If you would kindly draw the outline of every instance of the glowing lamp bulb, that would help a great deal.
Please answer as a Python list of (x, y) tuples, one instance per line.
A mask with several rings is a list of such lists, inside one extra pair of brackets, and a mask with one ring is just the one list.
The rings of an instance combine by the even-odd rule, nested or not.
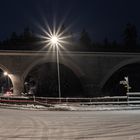
[(4, 72), (4, 75), (7, 76), (9, 74), (6, 72)]
[(59, 39), (58, 38), (57, 36), (52, 36), (50, 41), (52, 41), (50, 42), (54, 45), (58, 44)]

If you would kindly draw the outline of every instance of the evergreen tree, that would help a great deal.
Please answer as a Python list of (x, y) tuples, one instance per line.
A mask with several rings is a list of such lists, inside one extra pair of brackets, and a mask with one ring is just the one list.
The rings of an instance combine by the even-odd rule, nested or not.
[(113, 40), (111, 44), (111, 47), (113, 51), (120, 51), (120, 47), (116, 40)]
[(14, 41), (16, 41), (18, 38), (18, 36), (16, 32), (12, 32), (11, 36), (11, 40)]
[(32, 36), (32, 32), (29, 27), (26, 27), (24, 30), (23, 35), (24, 39), (30, 39)]
[(124, 31), (124, 35), (123, 33), (124, 37), (124, 44), (125, 48), (129, 51), (130, 50), (135, 50), (135, 49), (137, 45), (137, 30), (135, 25), (129, 23), (128, 25), (127, 23), (125, 30)]
[(88, 33), (84, 28), (83, 31), (81, 33), (79, 41), (80, 41), (80, 48), (81, 46), (82, 50), (87, 51), (91, 51), (92, 46), (91, 48), (92, 44), (92, 42), (90, 37)]
[(110, 45), (110, 41), (109, 43), (108, 38), (105, 38), (103, 42), (103, 47), (104, 51), (110, 51), (111, 50)]

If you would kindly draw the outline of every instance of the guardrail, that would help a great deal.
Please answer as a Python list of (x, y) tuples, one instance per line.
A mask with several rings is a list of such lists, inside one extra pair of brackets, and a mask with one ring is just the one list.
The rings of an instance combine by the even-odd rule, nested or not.
[(140, 92), (130, 92), (126, 94), (128, 96), (117, 96), (109, 97), (111, 96), (102, 97), (84, 98), (72, 98), (66, 97), (68, 98), (49, 97), (38, 97), (32, 96), (28, 97), (20, 96), (10, 96), (6, 97), (4, 96), (0, 96), (0, 103), (17, 104), (38, 104), (42, 105), (57, 104), (63, 103), (70, 104), (77, 104), (92, 105), (105, 105), (109, 104), (116, 105), (139, 104), (140, 104)]
[(140, 92), (131, 92), (127, 93), (127, 100), (128, 104), (140, 104)]
[(117, 105), (122, 104), (127, 104), (127, 101), (128, 97), (126, 96), (120, 96), (108, 97), (110, 96), (105, 97), (101, 97), (87, 98), (62, 98), (46, 97), (34, 97), (36, 96), (30, 97), (20, 97), (22, 96), (18, 97), (8, 97), (0, 96), (0, 103), (4, 103), (17, 104), (40, 104), (44, 105), (51, 104), (66, 103), (69, 104), (74, 103), (90, 105), (95, 105), (112, 104), (116, 104), (114, 105), (119, 104)]

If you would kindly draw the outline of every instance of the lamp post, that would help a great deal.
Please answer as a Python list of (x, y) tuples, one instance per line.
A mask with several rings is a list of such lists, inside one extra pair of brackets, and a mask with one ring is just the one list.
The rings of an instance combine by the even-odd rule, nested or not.
[(50, 43), (51, 43), (53, 47), (55, 47), (56, 52), (56, 56), (57, 68), (57, 73), (58, 87), (58, 92), (59, 100), (61, 103), (61, 86), (60, 73), (59, 59), (59, 44), (58, 46), (59, 42), (59, 37), (55, 36), (57, 35), (52, 35), (50, 39)]
[(59, 101), (61, 102), (61, 83), (60, 70), (59, 59), (59, 55), (60, 51), (59, 48), (61, 48), (65, 50), (64, 46), (62, 45), (70, 43), (68, 42), (68, 38), (70, 38), (70, 36), (65, 34), (67, 32), (68, 28), (63, 29), (62, 24), (60, 24), (56, 29), (55, 21), (53, 27), (52, 30), (48, 24), (47, 25), (47, 30), (46, 30), (42, 28), (40, 29), (43, 31), (44, 35), (40, 35), (40, 38), (43, 39), (41, 43), (43, 43), (49, 47), (49, 51), (51, 48), (55, 49), (56, 54), (57, 70), (58, 86)]
[(8, 72), (4, 71), (6, 72), (3, 73), (7, 80), (8, 92), (9, 90), (9, 76)]

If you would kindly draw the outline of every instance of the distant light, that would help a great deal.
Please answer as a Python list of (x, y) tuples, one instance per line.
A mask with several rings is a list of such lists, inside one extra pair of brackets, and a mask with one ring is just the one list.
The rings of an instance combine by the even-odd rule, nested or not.
[(8, 76), (8, 73), (6, 72), (4, 72), (4, 76)]

